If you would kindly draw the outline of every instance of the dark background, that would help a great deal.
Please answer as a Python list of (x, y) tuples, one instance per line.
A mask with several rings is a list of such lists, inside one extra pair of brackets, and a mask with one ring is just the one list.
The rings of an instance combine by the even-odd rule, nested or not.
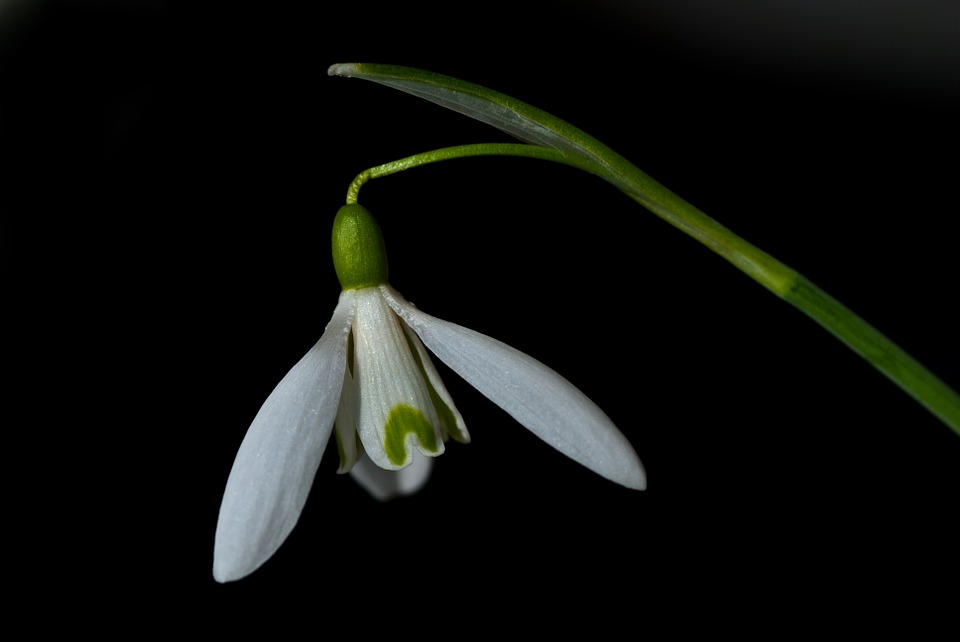
[[(372, 182), (360, 195), (385, 229), (393, 285), (423, 310), (499, 338), (558, 369), (606, 410), (635, 446), (648, 470), (648, 491), (620, 489), (551, 450), (447, 370), (444, 377), (473, 435), (473, 444), (451, 444), (422, 493), (385, 505), (371, 500), (326, 456), (301, 522), (277, 555), (239, 583), (220, 586), (211, 577), (213, 535), (222, 488), (245, 429), (274, 384), (320, 336), (340, 292), (328, 253), (330, 224), (352, 178), (368, 167), (440, 146), (508, 139), (488, 126), (371, 82), (327, 77), (332, 62), (379, 62), (420, 67), (486, 85), (551, 112), (601, 139), (680, 195), (844, 301), (954, 386), (960, 387), (955, 236), (960, 56), (957, 11), (945, 2), (779, 4), (778, 9), (693, 2), (492, 2), (422, 7), (415, 3), (86, 2), (5, 3), (0, 14), (0, 106), (3, 260), (10, 326), (11, 416), (26, 444), (11, 447), (28, 470), (13, 502), (23, 517), (23, 555), (35, 599), (85, 595), (144, 611), (158, 627), (199, 612), (222, 624), (232, 614), (311, 626), (406, 630), (452, 613), (467, 630), (587, 625), (598, 635), (659, 624), (789, 628), (935, 618), (956, 584), (960, 438), (816, 325), (702, 247), (599, 180), (565, 167), (524, 159), (460, 159)], [(110, 621), (107, 609), (84, 612), (93, 623)]]

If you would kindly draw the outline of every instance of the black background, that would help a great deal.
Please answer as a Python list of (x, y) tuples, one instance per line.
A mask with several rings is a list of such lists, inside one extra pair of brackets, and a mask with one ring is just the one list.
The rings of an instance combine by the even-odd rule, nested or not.
[[(209, 573), (219, 497), (246, 427), (275, 383), (320, 336), (340, 292), (328, 253), (330, 224), (352, 178), (368, 167), (441, 146), (508, 139), (488, 126), (371, 82), (327, 77), (329, 64), (355, 61), (411, 65), (473, 81), (543, 108), (603, 140), (672, 190), (847, 303), (955, 387), (960, 387), (955, 236), (959, 91), (950, 48), (937, 48), (937, 16), (910, 9), (869, 40), (870, 15), (824, 13), (807, 25), (788, 13), (695, 27), (661, 2), (583, 4), (571, 1), (450, 5), (274, 3), (52, 2), (9, 6), (0, 17), (3, 250), (14, 369), (10, 404), (27, 470), (14, 498), (23, 518), (24, 561), (37, 599), (91, 597), (145, 614), (158, 626), (200, 613), (219, 623), (263, 618), (326, 632), (335, 625), (362, 631), (427, 630), (435, 617), (451, 614), (469, 629), (562, 630), (584, 624), (598, 635), (659, 624), (794, 628), (934, 617), (956, 586), (960, 438), (812, 322), (705, 249), (599, 180), (565, 167), (525, 159), (470, 159), (436, 165), (372, 182), (360, 194), (386, 232), (393, 285), (424, 311), (492, 335), (542, 360), (582, 388), (623, 429), (646, 465), (650, 488), (643, 493), (617, 487), (552, 451), (447, 370), (444, 377), (474, 437), (470, 445), (451, 444), (422, 493), (386, 504), (375, 503), (325, 458), (304, 514), (289, 540), (265, 566), (241, 582), (218, 586)], [(84, 611), (91, 622), (111, 624), (110, 608)]]

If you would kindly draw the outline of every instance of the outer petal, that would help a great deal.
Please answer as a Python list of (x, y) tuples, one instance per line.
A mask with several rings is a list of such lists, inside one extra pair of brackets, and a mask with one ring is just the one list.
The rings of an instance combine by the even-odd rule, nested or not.
[(533, 358), (489, 337), (455, 324), (438, 319), (419, 311), (388, 285), (382, 285), (381, 289), (391, 306), (417, 333), (425, 344), (438, 358), (531, 431), (552, 446), (600, 475), (627, 487), (641, 490), (646, 487), (646, 478), (642, 463), (629, 442), (600, 408), (563, 377)]
[(342, 294), (331, 320), (317, 344), (291, 369), (265, 401), (244, 437), (228, 479), (220, 510), (215, 540), (213, 575), (221, 583), (239, 579), (255, 570), (271, 556), (287, 537), (298, 520), (332, 430), (344, 379), (347, 339), (354, 314), (355, 298), (351, 291)]
[(427, 481), (432, 470), (434, 459), (423, 455), (415, 450), (411, 464), (405, 468), (395, 471), (383, 469), (371, 461), (369, 457), (364, 454), (356, 462), (350, 472), (351, 477), (374, 498), (380, 501), (386, 501), (398, 496), (410, 495), (418, 491)]

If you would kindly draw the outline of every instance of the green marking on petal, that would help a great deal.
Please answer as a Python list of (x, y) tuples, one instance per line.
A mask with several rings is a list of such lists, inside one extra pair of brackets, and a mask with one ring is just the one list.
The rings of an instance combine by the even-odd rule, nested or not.
[(359, 434), (355, 432), (354, 439), (356, 443), (354, 449), (355, 454), (352, 459), (348, 457), (342, 442), (342, 437), (340, 431), (336, 429), (335, 424), (334, 434), (340, 465), (337, 472), (341, 474), (349, 471), (360, 457), (364, 455), (364, 449)]
[(437, 433), (425, 415), (420, 411), (406, 404), (398, 404), (391, 411), (386, 423), (385, 432), (384, 451), (391, 462), (399, 466), (403, 464), (407, 458), (405, 443), (407, 434), (414, 433), (419, 440), (421, 447), (428, 452), (438, 452)]
[(444, 426), (449, 435), (456, 441), (462, 443), (466, 443), (467, 441), (457, 425), (457, 420), (453, 411), (444, 401), (435, 390), (433, 386), (428, 383), (430, 396), (442, 426)]
[(354, 369), (355, 347), (353, 330), (351, 329), (348, 336), (347, 349), (347, 353), (346, 357), (348, 370), (351, 377), (354, 377)]
[(419, 351), (409, 335), (405, 333), (407, 344), (427, 387), (430, 398), (437, 413), (440, 426), (445, 438), (448, 433), (456, 441), (462, 443), (468, 442), (459, 428), (454, 411), (444, 400), (437, 391), (426, 372)]
[(358, 458), (363, 452), (362, 448), (357, 448), (355, 445), (353, 449), (349, 454), (344, 443), (344, 439), (352, 439), (355, 441), (359, 441), (358, 435), (354, 432), (354, 434), (345, 436), (344, 435), (339, 424), (335, 422), (333, 434), (334, 434), (337, 452), (340, 463), (337, 472), (340, 474), (348, 472), (353, 466)]
[(346, 457), (341, 438), (339, 430), (337, 430), (337, 425), (335, 422), (334, 429), (334, 435), (339, 459), (341, 463), (341, 469), (346, 461)]

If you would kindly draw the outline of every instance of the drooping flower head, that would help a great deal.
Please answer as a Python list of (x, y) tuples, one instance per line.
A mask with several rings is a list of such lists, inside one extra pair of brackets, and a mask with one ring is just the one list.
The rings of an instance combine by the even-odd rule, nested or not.
[(568, 381), (538, 361), (494, 339), (419, 311), (389, 285), (386, 253), (381, 230), (368, 210), (356, 203), (341, 207), (333, 223), (333, 262), (342, 288), (337, 306), (319, 341), (285, 376), (263, 404), (244, 437), (228, 479), (220, 511), (215, 541), (214, 577), (221, 583), (242, 578), (263, 564), (283, 542), (297, 522), (331, 434), (335, 434), (341, 473), (348, 473), (377, 499), (383, 500), (417, 491), (428, 479), (434, 457), (443, 453), (448, 438), (469, 443), (469, 434), (432, 361), (431, 353), (548, 444), (599, 474), (628, 488), (645, 489), (644, 468), (629, 442), (598, 407)]

